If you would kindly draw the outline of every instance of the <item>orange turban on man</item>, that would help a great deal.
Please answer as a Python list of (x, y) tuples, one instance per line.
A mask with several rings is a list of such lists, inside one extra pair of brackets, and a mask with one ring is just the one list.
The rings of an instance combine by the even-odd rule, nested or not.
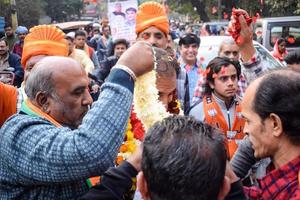
[(39, 55), (58, 56), (68, 56), (68, 45), (66, 40), (64, 39), (65, 35), (61, 30), (52, 25), (40, 25), (34, 27), (30, 29), (30, 33), (25, 37), (23, 49), (22, 60), (21, 60), (23, 68), (25, 68), (26, 64), (27, 61), (33, 56)]
[(139, 7), (136, 18), (136, 33), (138, 34), (148, 28), (152, 26), (154, 26), (163, 32), (167, 35), (169, 32), (169, 24), (167, 16), (162, 5), (156, 2), (146, 2), (139, 6)]

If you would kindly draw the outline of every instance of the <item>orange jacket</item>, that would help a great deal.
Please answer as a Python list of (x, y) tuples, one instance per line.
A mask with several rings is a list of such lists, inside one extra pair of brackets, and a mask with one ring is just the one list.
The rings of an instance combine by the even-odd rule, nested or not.
[(220, 129), (223, 134), (224, 132), (224, 134), (226, 138), (226, 147), (229, 158), (233, 158), (232, 157), (235, 152), (237, 148), (237, 141), (243, 139), (245, 135), (243, 132), (245, 121), (242, 117), (241, 114), (241, 109), (240, 102), (236, 100), (235, 107), (235, 118), (231, 130), (229, 130), (229, 128), (222, 111), (220, 107), (214, 98), (210, 96), (205, 96), (203, 99), (204, 112), (205, 118), (205, 122), (216, 128)]

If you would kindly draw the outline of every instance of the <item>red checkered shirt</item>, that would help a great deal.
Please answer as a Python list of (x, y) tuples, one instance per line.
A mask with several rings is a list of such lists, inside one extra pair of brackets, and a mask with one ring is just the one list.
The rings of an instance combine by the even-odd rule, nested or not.
[(278, 169), (271, 171), (263, 178), (258, 181), (260, 187), (244, 187), (244, 191), (246, 195), (249, 199), (254, 200), (288, 200), (286, 199), (293, 200), (300, 199), (299, 175), (300, 171), (300, 156), (283, 166)]

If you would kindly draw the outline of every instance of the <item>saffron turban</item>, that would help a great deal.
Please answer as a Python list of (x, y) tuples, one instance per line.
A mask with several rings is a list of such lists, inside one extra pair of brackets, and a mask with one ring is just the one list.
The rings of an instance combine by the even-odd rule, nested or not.
[(167, 16), (162, 5), (156, 2), (146, 2), (139, 6), (139, 7), (136, 18), (136, 33), (138, 34), (148, 28), (152, 26), (154, 26), (163, 32), (167, 35), (169, 32), (169, 24)]
[(30, 29), (30, 33), (25, 37), (23, 49), (22, 60), (21, 60), (23, 68), (25, 69), (26, 63), (32, 56), (42, 55), (55, 56), (67, 56), (68, 54), (68, 45), (66, 40), (64, 39), (65, 35), (62, 31), (54, 26), (50, 25), (40, 25), (34, 27)]

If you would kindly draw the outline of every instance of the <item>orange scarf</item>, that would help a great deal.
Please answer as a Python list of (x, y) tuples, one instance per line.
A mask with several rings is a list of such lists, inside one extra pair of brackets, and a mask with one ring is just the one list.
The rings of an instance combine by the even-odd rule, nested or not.
[(17, 97), (18, 93), (16, 88), (12, 86), (8, 85), (5, 84), (0, 82), (0, 123), (0, 128), (6, 120), (11, 116), (17, 112)]
[(39, 108), (33, 104), (32, 103), (29, 99), (26, 99), (22, 104), (21, 111), (22, 111), (27, 114), (33, 116), (38, 116), (43, 118), (49, 121), (54, 125), (57, 127), (61, 127), (63, 126), (59, 123), (53, 118), (49, 115), (44, 112)]

